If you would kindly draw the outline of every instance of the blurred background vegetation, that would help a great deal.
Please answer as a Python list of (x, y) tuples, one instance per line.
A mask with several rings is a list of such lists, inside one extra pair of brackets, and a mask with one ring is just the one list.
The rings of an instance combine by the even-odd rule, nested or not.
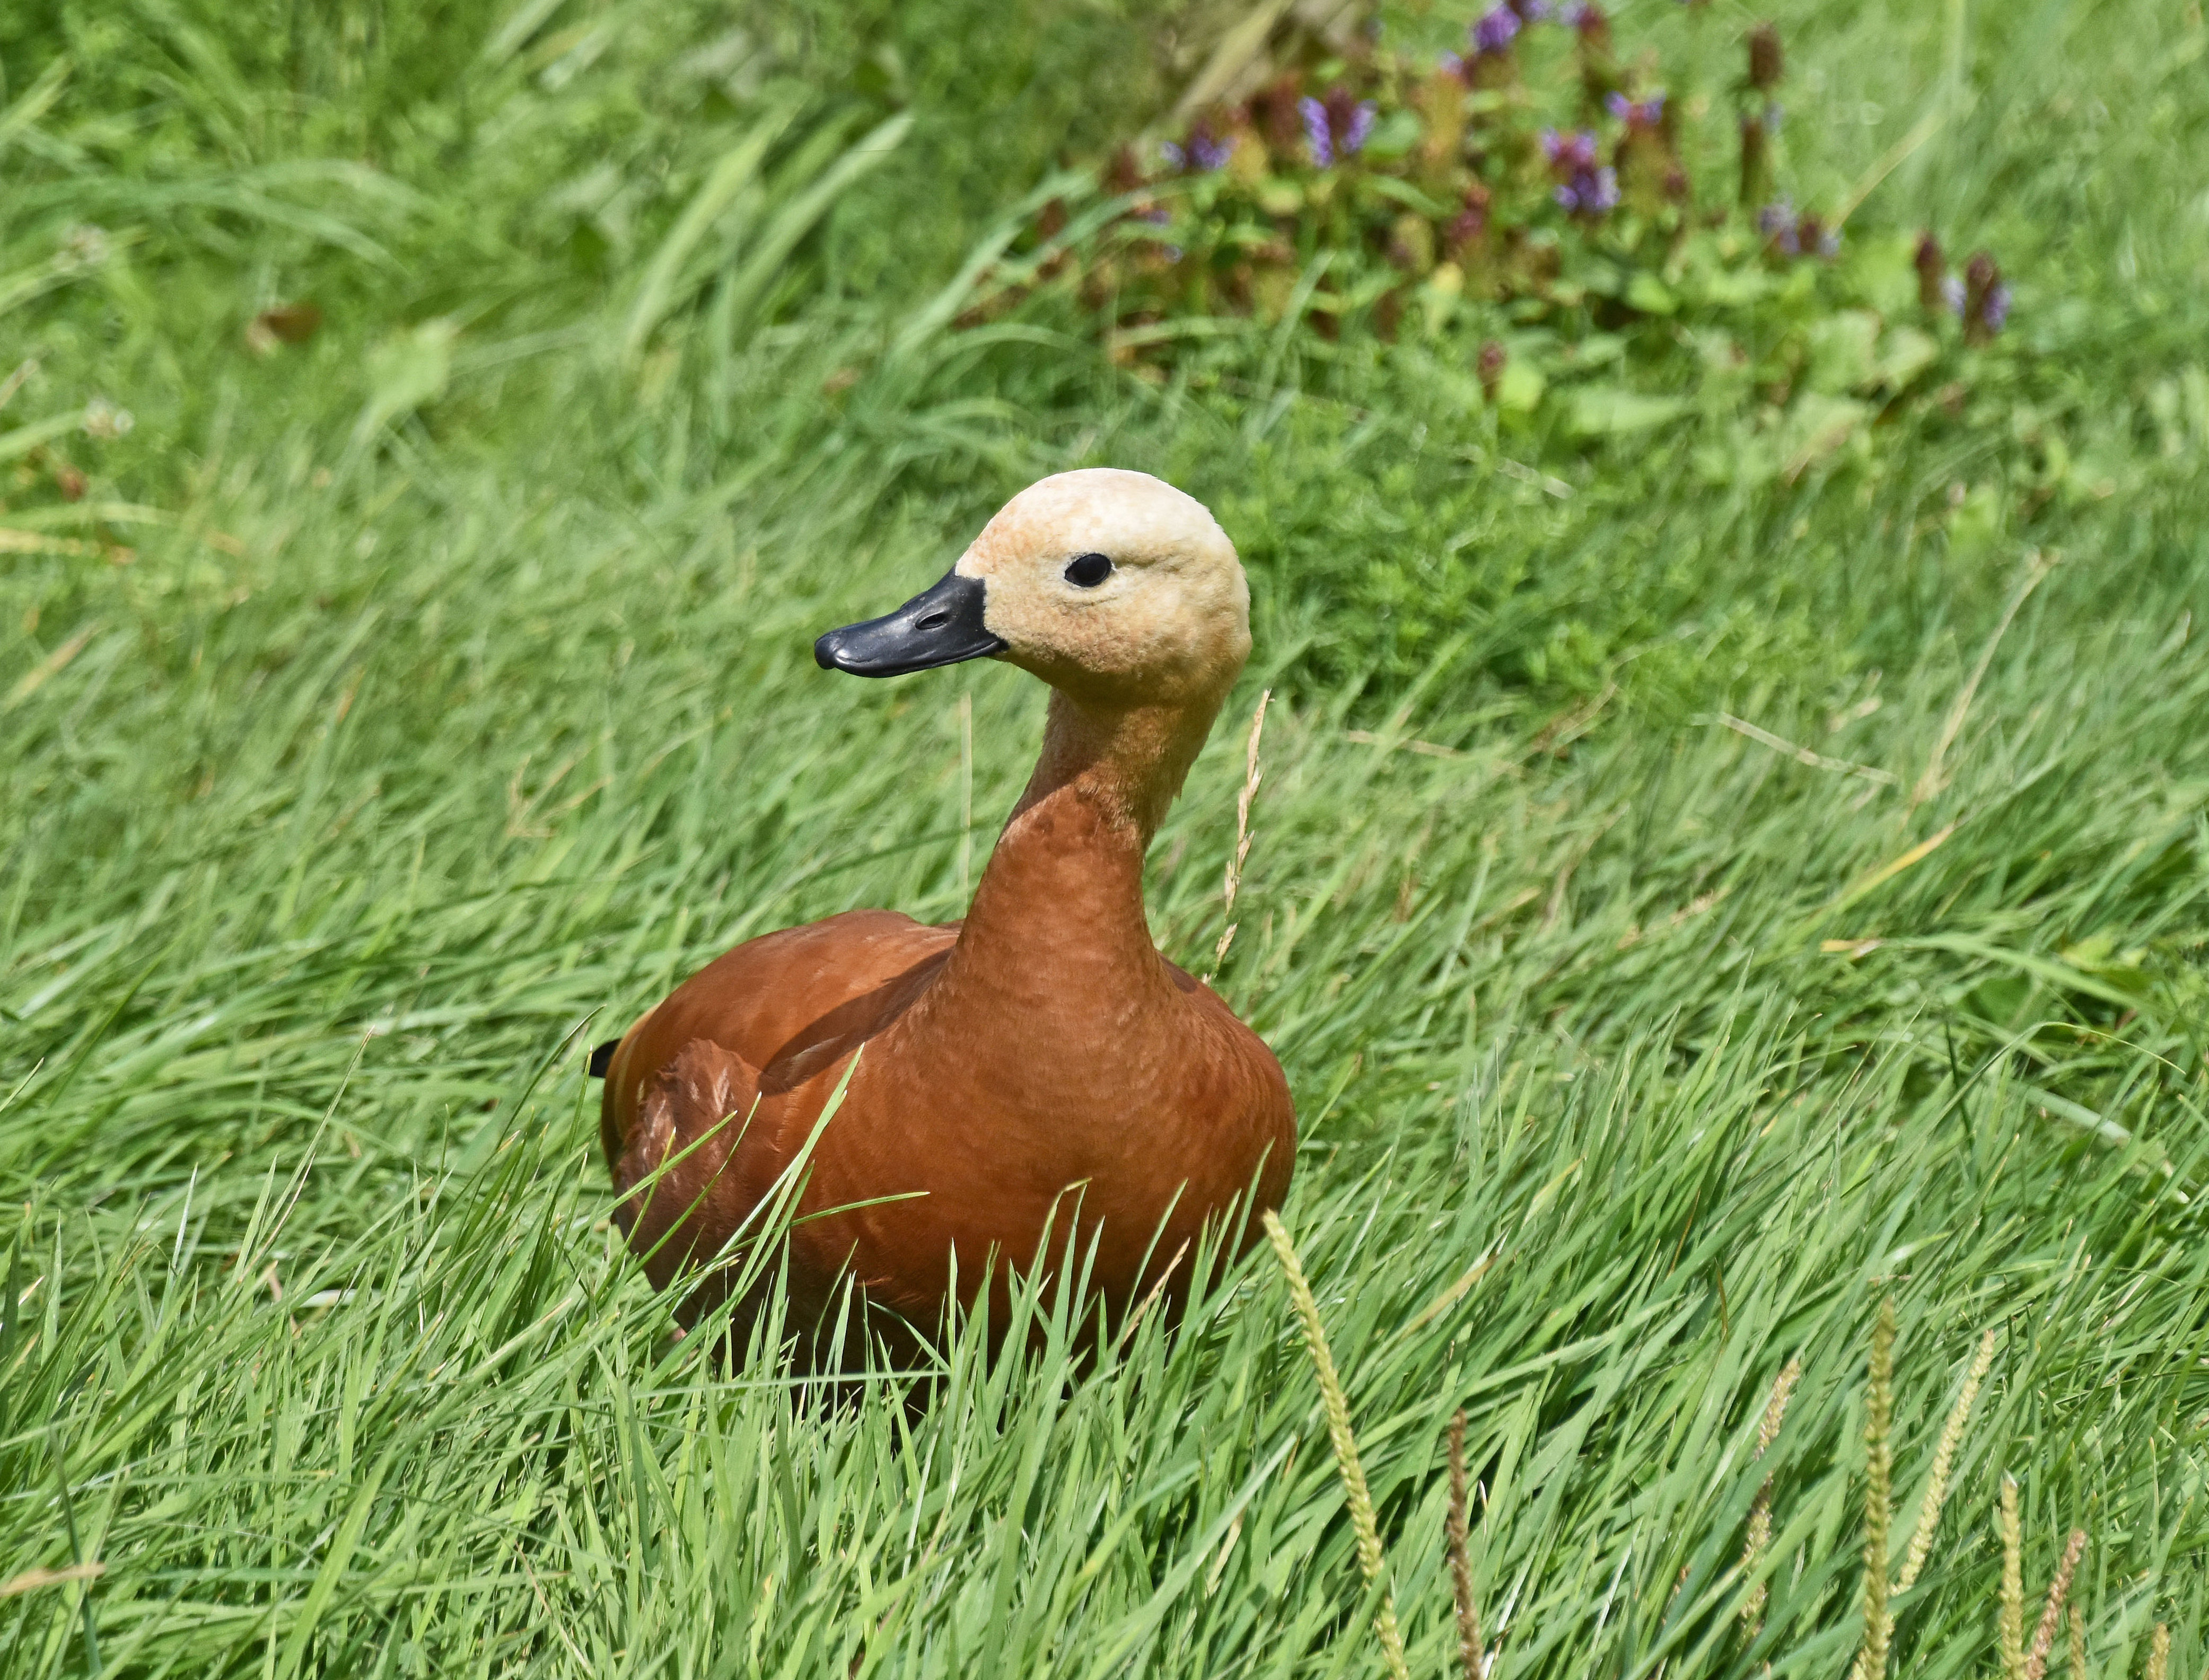
[[(1936, 1567), (1901, 1605), (1896, 1661), (1925, 1673), (1992, 1671), (1999, 1475), (2024, 1476), (2031, 1592), (2079, 1522), (2092, 1672), (2131, 1673), (2165, 1621), (2178, 1674), (2205, 1663), (2205, 1044), (2209, 667), (2191, 628), (2209, 602), (2209, 41), (2198, 4), (1619, 4), (1610, 17), (1635, 93), (1665, 87), (1719, 269), (1758, 286), (1620, 314), (1592, 239), (1550, 287), (1430, 309), (1433, 268), (1388, 255), (1381, 185), (1337, 219), (1289, 149), (1291, 267), (1340, 250), (1329, 320), (1221, 300), (1136, 241), (1232, 234), (1157, 148), (1192, 140), (1186, 90), (1236, 51), (1387, 104), (1467, 37), (1471, 8), (1126, 3), (27, 0), (0, 10), (0, 1179), (16, 1205), (0, 1346), (0, 1587), (105, 1560), (0, 1599), (0, 1668), (27, 1672), (960, 1671), (984, 1641), (1020, 1671), (1345, 1672), (1371, 1654), (1347, 1524), (1277, 1284), (1250, 1269), (1203, 1334), (986, 1383), (961, 1353), (954, 1402), (795, 1423), (781, 1393), (689, 1365), (610, 1244), (579, 1049), (735, 939), (864, 902), (954, 916), (1033, 752), (1035, 694), (1008, 670), (876, 687), (822, 678), (810, 639), (933, 578), (1002, 498), (1044, 471), (1104, 462), (1159, 471), (1214, 507), (1252, 571), (1268, 769), (1225, 992), (1281, 1052), (1305, 1125), (1291, 1215), (1348, 1377), (1416, 1659), (1444, 1672), (1439, 1432), (1461, 1403), (1489, 1495), (1474, 1571), (1511, 1672), (1839, 1672), (1859, 1637), (1864, 1347), (1879, 1299), (1900, 1301), (1898, 1490), (1923, 1487), (1934, 1430), (1985, 1327), (2005, 1335)], [(1212, 950), (1241, 764), (1223, 727), (1153, 855), (1153, 926), (1179, 961)], [(1771, 185), (1803, 211), (1857, 205), (1831, 265), (1779, 263), (1735, 186), (1747, 39), (1770, 21), (1787, 57)], [(1908, 260), (1923, 231), (2001, 262), (2009, 318), (1978, 345), (1922, 309)], [(1520, 134), (1571, 115), (1565, 24), (1527, 27)], [(1778, 1536), (1761, 1626), (1743, 1623), (1742, 1522), (1768, 1473)], [(1776, 1373), (1801, 1357), (1803, 1385), (1771, 1460), (1753, 1443)], [(1878, 350), (1903, 327), (1939, 344), (1905, 378)]]

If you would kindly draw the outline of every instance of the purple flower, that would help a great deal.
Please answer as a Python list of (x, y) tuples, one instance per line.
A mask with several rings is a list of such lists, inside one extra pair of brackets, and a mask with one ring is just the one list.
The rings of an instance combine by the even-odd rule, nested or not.
[(1568, 181), (1555, 187), (1553, 195), (1556, 202), (1568, 212), (1592, 217), (1602, 215), (1616, 207), (1619, 197), (1615, 169), (1606, 166), (1597, 169), (1575, 169)]
[(2001, 331), (2006, 323), (2013, 297), (2008, 285), (1998, 283), (1989, 290), (1982, 309), (1982, 321), (1989, 333)]
[(1478, 51), (1486, 54), (1498, 54), (1506, 51), (1521, 27), (1520, 17), (1507, 4), (1499, 4), (1479, 18), (1472, 27), (1471, 39)]
[(1801, 254), (1802, 222), (1796, 213), (1790, 200), (1784, 197), (1760, 210), (1757, 219), (1758, 230), (1773, 242), (1776, 248), (1786, 255), (1794, 256)]
[(1328, 116), (1320, 99), (1308, 95), (1298, 99), (1298, 107), (1313, 161), (1320, 168), (1328, 168), (1334, 162)]
[(1653, 128), (1661, 123), (1665, 99), (1664, 91), (1658, 89), (1640, 103), (1628, 99), (1623, 93), (1614, 91), (1606, 96), (1605, 107), (1613, 117), (1632, 127)]
[(1351, 103), (1346, 93), (1333, 89), (1325, 100), (1308, 95), (1299, 99), (1298, 105), (1312, 159), (1318, 167), (1327, 168), (1339, 159), (1356, 155), (1368, 141), (1377, 118), (1377, 108), (1370, 99)]
[(1170, 166), (1177, 170), (1193, 167), (1201, 172), (1213, 172), (1225, 166), (1232, 153), (1232, 143), (1216, 139), (1206, 127), (1201, 124), (1191, 131), (1186, 146), (1169, 141), (1160, 143), (1160, 155)]
[(1526, 24), (1548, 21), (1555, 13), (1550, 0), (1518, 0), (1513, 9)]
[(1541, 131), (1540, 141), (1546, 158), (1554, 165), (1567, 171), (1593, 170), (1598, 163), (1598, 139), (1592, 132), (1584, 130), (1568, 136), (1553, 129), (1546, 128)]
[(1965, 283), (1959, 277), (1951, 274), (1943, 277), (1940, 284), (1942, 298), (1950, 311), (1959, 316), (1963, 315), (1966, 297)]
[(1466, 75), (1466, 61), (1463, 56), (1454, 52), (1443, 52), (1437, 60), (1437, 69), (1446, 74), (1462, 79)]

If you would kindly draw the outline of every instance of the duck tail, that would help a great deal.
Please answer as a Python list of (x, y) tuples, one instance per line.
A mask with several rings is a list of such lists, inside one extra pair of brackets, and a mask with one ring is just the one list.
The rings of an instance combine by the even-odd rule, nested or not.
[(587, 1065), (588, 1077), (603, 1080), (606, 1076), (612, 1059), (622, 1041), (617, 1039), (601, 1043), (591, 1051)]

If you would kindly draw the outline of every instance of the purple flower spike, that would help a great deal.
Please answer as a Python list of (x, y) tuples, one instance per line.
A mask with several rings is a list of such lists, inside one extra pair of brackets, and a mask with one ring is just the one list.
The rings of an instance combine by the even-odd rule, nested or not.
[(1328, 168), (1339, 160), (1356, 155), (1368, 141), (1377, 120), (1377, 107), (1372, 100), (1352, 101), (1346, 89), (1336, 87), (1323, 99), (1305, 96), (1297, 102), (1312, 159), (1318, 167)]
[(1598, 140), (1592, 132), (1584, 130), (1567, 136), (1554, 129), (1544, 129), (1540, 140), (1546, 158), (1552, 165), (1567, 171), (1592, 170), (1598, 162)]
[(1941, 297), (1949, 311), (1959, 316), (1963, 314), (1965, 300), (1965, 288), (1963, 280), (1953, 274), (1944, 276), (1941, 282)]
[(1186, 159), (1183, 148), (1175, 142), (1170, 141), (1161, 142), (1159, 148), (1160, 155), (1164, 162), (1171, 168), (1179, 169), (1184, 166)]
[(1550, 20), (1555, 15), (1551, 0), (1520, 0), (1514, 9), (1524, 22), (1529, 24)]
[(1521, 27), (1520, 17), (1508, 4), (1501, 4), (1486, 13), (1473, 24), (1471, 33), (1472, 42), (1478, 52), (1488, 54), (1499, 54), (1506, 51)]
[(1611, 116), (1631, 127), (1654, 129), (1662, 122), (1665, 95), (1661, 88), (1644, 100), (1639, 102), (1628, 99), (1623, 93), (1614, 91), (1606, 96), (1605, 107)]
[(1332, 166), (1334, 157), (1326, 108), (1319, 99), (1308, 95), (1298, 99), (1297, 105), (1314, 163), (1321, 169)]
[(1556, 202), (1570, 213), (1592, 217), (1599, 216), (1616, 207), (1619, 198), (1615, 169), (1606, 166), (1598, 169), (1575, 169), (1568, 181), (1556, 187), (1552, 194)]
[(1982, 318), (1984, 325), (1990, 333), (2000, 332), (2005, 325), (2010, 310), (2012, 299), (2011, 289), (2005, 284), (1997, 284), (1989, 291), (1982, 309)]
[(1339, 136), (1339, 149), (1343, 155), (1353, 155), (1361, 151), (1372, 133), (1377, 117), (1377, 110), (1374, 101), (1360, 101), (1351, 112), (1345, 132)]
[(1783, 198), (1759, 211), (1757, 220), (1759, 230), (1773, 242), (1774, 247), (1785, 255), (1793, 256), (1801, 255), (1803, 223), (1795, 212), (1790, 200)]
[(1232, 155), (1232, 144), (1218, 139), (1200, 129), (1191, 135), (1189, 153), (1197, 168), (1203, 172), (1215, 172), (1226, 165)]

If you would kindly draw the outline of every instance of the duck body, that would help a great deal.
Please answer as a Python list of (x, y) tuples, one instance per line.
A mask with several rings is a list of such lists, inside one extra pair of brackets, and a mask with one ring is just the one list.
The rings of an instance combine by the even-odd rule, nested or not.
[[(1248, 648), (1239, 611), (1225, 659), (1207, 661), (1199, 683), (1056, 681), (1041, 763), (995, 849), (964, 921), (930, 926), (886, 909), (859, 909), (748, 941), (696, 973), (629, 1029), (606, 1064), (601, 1125), (625, 1232), (657, 1287), (684, 1287), (686, 1321), (725, 1299), (731, 1268), (780, 1182), (797, 1186), (786, 1251), (789, 1323), (801, 1333), (834, 1311), (848, 1281), (919, 1335), (988, 1289), (992, 1326), (1002, 1326), (1013, 1274), (1080, 1274), (1113, 1316), (1159, 1289), (1175, 1305), (1189, 1288), (1208, 1222), (1237, 1253), (1287, 1192), (1295, 1149), (1294, 1102), (1273, 1052), (1210, 989), (1165, 960), (1153, 945), (1142, 905), (1142, 856)], [(917, 621), (963, 569), (993, 579), (1037, 545), (1033, 532), (1000, 532), (1023, 502), (1068, 480), (1139, 481), (1139, 506), (1180, 495), (1139, 474), (1079, 474), (1044, 481), (1002, 513), (946, 582), (900, 611)], [(1138, 554), (1135, 540), (1093, 518), (1043, 555), (1051, 579), (1114, 534)], [(990, 583), (996, 646), (1023, 663), (1020, 590)], [(918, 645), (967, 646), (983, 639), (954, 622)]]

